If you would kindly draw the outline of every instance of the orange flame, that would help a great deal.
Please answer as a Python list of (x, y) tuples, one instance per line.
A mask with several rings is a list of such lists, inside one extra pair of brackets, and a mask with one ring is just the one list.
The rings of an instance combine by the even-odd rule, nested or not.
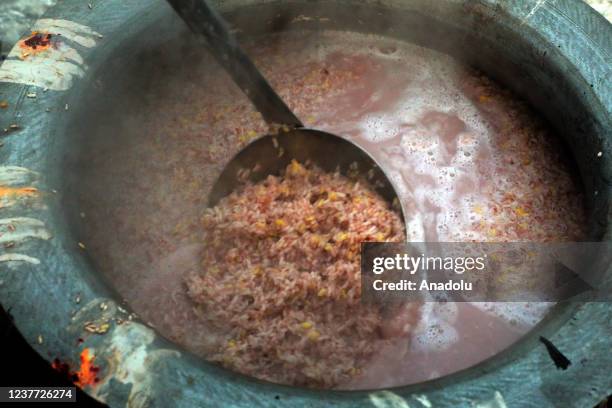
[(90, 354), (89, 349), (85, 348), (82, 352), (80, 356), (81, 365), (80, 369), (77, 373), (78, 380), (75, 382), (77, 386), (83, 387), (87, 385), (93, 385), (98, 382), (97, 373), (100, 369), (92, 364), (95, 358), (94, 354)]
[(93, 363), (95, 356), (91, 354), (88, 348), (82, 350), (80, 357), (80, 368), (77, 372), (73, 372), (70, 368), (69, 364), (62, 362), (58, 359), (55, 359), (52, 363), (52, 368), (63, 374), (68, 378), (76, 385), (82, 388), (88, 385), (92, 386), (99, 382), (97, 375), (99, 367), (93, 365)]

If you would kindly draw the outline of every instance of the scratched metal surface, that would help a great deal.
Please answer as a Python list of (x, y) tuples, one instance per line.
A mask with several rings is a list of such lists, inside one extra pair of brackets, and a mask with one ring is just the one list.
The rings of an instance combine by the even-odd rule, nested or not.
[[(0, 185), (13, 193), (0, 197), (0, 225), (6, 241), (0, 251), (0, 302), (11, 311), (22, 334), (43, 357), (76, 363), (83, 347), (91, 348), (100, 367), (100, 382), (85, 391), (112, 406), (200, 406), (273, 407), (277, 406), (402, 408), (409, 407), (576, 407), (593, 406), (602, 396), (612, 392), (610, 337), (612, 309), (608, 303), (567, 304), (562, 306), (515, 347), (472, 369), (420, 385), (373, 392), (328, 392), (297, 389), (258, 382), (199, 361), (163, 340), (150, 328), (130, 316), (91, 267), (90, 260), (73, 239), (61, 207), (63, 188), (62, 152), (70, 148), (66, 133), (85, 92), (95, 92), (95, 73), (136, 38), (135, 47), (144, 47), (173, 31), (178, 23), (164, 4), (157, 0), (103, 1), (89, 8), (86, 1), (62, 1), (48, 12), (41, 26), (66, 32), (64, 54), (54, 56), (52, 62), (66, 62), (61, 71), (45, 70), (32, 78), (32, 68), (46, 67), (47, 59), (36, 60), (21, 71), (18, 52), (12, 58), (13, 68), (0, 67), (0, 91), (10, 107), (0, 113), (0, 129), (4, 145), (0, 150)], [(427, 42), (430, 32), (454, 33), (453, 41), (430, 44), (442, 48), (463, 50), (462, 57), (486, 70), (501, 81), (514, 84), (514, 88), (565, 129), (566, 138), (578, 162), (590, 201), (592, 232), (612, 240), (610, 202), (612, 198), (610, 57), (612, 50), (610, 24), (585, 5), (569, 0), (508, 2), (504, 0), (463, 1), (387, 0), (380, 2), (325, 2), (350, 8), (353, 24), (371, 17), (376, 6), (394, 7), (393, 16), (418, 15), (411, 23), (432, 29), (416, 39)], [(540, 334), (548, 338), (573, 362), (567, 370), (557, 370), (539, 339)], [(287, 12), (296, 15), (324, 10), (323, 3), (313, 9), (312, 2), (295, 1)], [(226, 11), (254, 4), (286, 5), (275, 1), (227, 0), (222, 3)], [(110, 323), (107, 332), (91, 335), (84, 328), (89, 324)], [(7, 225), (19, 226), (17, 235)], [(167, 30), (157, 30), (163, 20)], [(84, 344), (75, 342), (83, 336)]]
[(7, 51), (29, 27), (32, 21), (40, 16), (50, 7), (56, 4), (58, 0), (3, 0), (0, 4), (0, 43), (1, 41), (0, 51), (3, 52)]

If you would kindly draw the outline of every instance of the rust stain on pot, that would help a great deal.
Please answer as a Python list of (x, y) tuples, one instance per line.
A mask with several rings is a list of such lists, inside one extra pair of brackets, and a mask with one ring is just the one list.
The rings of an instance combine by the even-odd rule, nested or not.
[(13, 187), (0, 186), (0, 197), (4, 197), (27, 196), (34, 196), (38, 194), (38, 190), (36, 188), (32, 187), (13, 188)]
[(0, 166), (0, 210), (6, 207), (10, 207), (20, 202), (27, 202), (38, 198), (40, 194), (39, 190), (32, 185), (38, 178), (38, 174), (26, 168), (15, 166)]
[(53, 46), (52, 40), (53, 38), (53, 34), (43, 32), (33, 31), (30, 36), (18, 42), (19, 47), (22, 49), (21, 54), (21, 58), (25, 59), (29, 56), (44, 52)]
[[(32, 240), (49, 240), (52, 236), (43, 221), (29, 217), (11, 217), (0, 219), (0, 263), (6, 264), (12, 269), (24, 263), (36, 265), (40, 264), (40, 259), (23, 253), (15, 252), (25, 243)], [(20, 204), (31, 204), (38, 201), (40, 197), (40, 191), (34, 186), (39, 177), (38, 173), (22, 167), (14, 166), (0, 166), (0, 215), (2, 210)]]
[(40, 263), (39, 259), (25, 254), (12, 252), (26, 242), (33, 240), (47, 240), (51, 238), (51, 234), (47, 229), (44, 222), (33, 218), (23, 217), (10, 218), (0, 219), (0, 262), (5, 263), (12, 267), (24, 262), (36, 265)]
[(75, 78), (83, 77), (87, 68), (78, 48), (90, 48), (96, 46), (96, 40), (102, 38), (101, 35), (87, 26), (67, 20), (55, 19), (41, 19), (35, 23), (29, 36), (19, 41), (13, 48), (0, 68), (0, 82), (5, 82), (36, 86), (53, 90), (66, 90), (70, 88)]

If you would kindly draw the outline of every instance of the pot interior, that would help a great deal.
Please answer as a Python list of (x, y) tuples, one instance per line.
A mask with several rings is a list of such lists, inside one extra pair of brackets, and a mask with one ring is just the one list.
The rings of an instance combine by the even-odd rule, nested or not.
[[(603, 205), (595, 193), (593, 154), (599, 147), (597, 123), (591, 119), (596, 108), (578, 97), (580, 85), (550, 44), (538, 45), (551, 51), (545, 56), (526, 40), (533, 33), (513, 31), (516, 27), (502, 11), (492, 16), (483, 8), (442, 9), (435, 18), (414, 9), (329, 2), (271, 3), (238, 8), (226, 14), (255, 62), (307, 125), (339, 134), (355, 141), (377, 157), (398, 187), (408, 210), (406, 221), (410, 240), (567, 241), (601, 237), (606, 225), (595, 210)], [(201, 322), (185, 289), (184, 274), (202, 267), (198, 258), (204, 243), (200, 221), (211, 186), (227, 161), (249, 141), (266, 132), (266, 124), (214, 60), (173, 15), (164, 9), (153, 23), (137, 28), (91, 63), (90, 80), (74, 93), (70, 118), (61, 155), (65, 213), (75, 241), (85, 243), (90, 264), (125, 303), (164, 336), (197, 355), (206, 355), (220, 338)], [(411, 339), (391, 344), (373, 360), (365, 374), (338, 386), (342, 388), (376, 388), (416, 383), (468, 368), (511, 346), (543, 318), (553, 305), (533, 303), (476, 306), (467, 304), (426, 305), (431, 320), (411, 332)], [(535, 189), (550, 189), (548, 195), (521, 198), (522, 194)], [(388, 369), (400, 352), (407, 364)]]

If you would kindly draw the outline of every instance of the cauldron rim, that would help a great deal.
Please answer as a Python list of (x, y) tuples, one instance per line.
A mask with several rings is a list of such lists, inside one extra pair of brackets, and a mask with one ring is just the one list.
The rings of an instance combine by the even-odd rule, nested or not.
[[(333, 405), (350, 407), (358, 405), (392, 406), (397, 397), (411, 405), (452, 406), (471, 403), (477, 406), (512, 406), (525, 402), (545, 406), (554, 404), (553, 393), (558, 392), (577, 406), (594, 405), (599, 397), (612, 392), (612, 378), (606, 378), (610, 345), (604, 341), (612, 312), (607, 303), (571, 304), (562, 305), (516, 345), (491, 359), (468, 369), (428, 382), (381, 391), (337, 391), (307, 390), (265, 383), (215, 367), (175, 348), (141, 323), (113, 325), (107, 334), (87, 339), (86, 345), (93, 348), (101, 359), (108, 358), (121, 346), (122, 359), (137, 359), (143, 351), (150, 359), (128, 366), (105, 364), (101, 376), (111, 375), (115, 382), (103, 377), (103, 384), (87, 389), (94, 397), (114, 403), (158, 398), (169, 405), (190, 406), (196, 402), (202, 406), (218, 406), (224, 403), (243, 406), (279, 404), (321, 406)], [(19, 203), (8, 215), (40, 219), (54, 238), (27, 243), (28, 254), (35, 254), (40, 264), (25, 264), (1, 273), (20, 278), (5, 281), (0, 288), (3, 306), (10, 309), (21, 332), (42, 356), (77, 361), (80, 348), (72, 341), (81, 330), (74, 324), (90, 317), (104, 302), (108, 312), (124, 316), (107, 288), (95, 279), (88, 263), (78, 247), (68, 247), (65, 239), (70, 233), (60, 217), (56, 195), (57, 178), (43, 176), (58, 164), (45, 156), (46, 151), (53, 149), (54, 138), (60, 140), (63, 128), (58, 115), (68, 115), (71, 109), (60, 109), (57, 115), (45, 115), (44, 106), (65, 107), (78, 102), (78, 80), (72, 90), (39, 92), (36, 101), (20, 98), (30, 88), (26, 85), (2, 83), (2, 91), (16, 98), (14, 118), (19, 118), (20, 129), (8, 135), (2, 156), (6, 163), (37, 172), (40, 176), (32, 176), (37, 188), (47, 192), (36, 205), (23, 207)], [(581, 59), (592, 56), (608, 62), (612, 53), (610, 24), (583, 3), (559, 2), (554, 4), (532, 0), (513, 5), (491, 1), (480, 2), (443, 0), (436, 2), (413, 1), (381, 1), (394, 7), (417, 8), (419, 13), (435, 15), (446, 7), (455, 10), (463, 8), (475, 19), (474, 24), (521, 24), (524, 36), (535, 35), (547, 44), (544, 49), (558, 48), (558, 52), (569, 61), (576, 77), (595, 86), (585, 89), (585, 98), (590, 98), (600, 131), (600, 149), (610, 155), (610, 130), (611, 95), (604, 67), (591, 66)], [(98, 47), (81, 50), (86, 62), (96, 53), (110, 55), (114, 46), (112, 41), (127, 37), (169, 11), (154, 1), (140, 0), (124, 4), (101, 3), (92, 11), (63, 1), (46, 14), (75, 21), (105, 34)], [(566, 373), (562, 381), (543, 347), (537, 345), (537, 337), (544, 334), (562, 346), (581, 345), (587, 359), (595, 356), (598, 360)], [(600, 197), (612, 198), (610, 168), (601, 164), (601, 179), (592, 182)], [(257, 2), (252, 0), (232, 0), (221, 5), (228, 10)], [(604, 239), (611, 239), (607, 224), (610, 216), (606, 206), (603, 215)], [(592, 48), (593, 55), (584, 55), (585, 44)], [(538, 367), (540, 378), (528, 382)], [(589, 385), (586, 390), (575, 390), (575, 384)], [(37, 321), (54, 322), (40, 325), (29, 319), (36, 315)], [(580, 323), (589, 321), (589, 328), (580, 327)], [(134, 374), (146, 375), (136, 382)], [(48, 292), (51, 285), (62, 290)], [(83, 300), (78, 305), (74, 300), (77, 295)], [(559, 32), (569, 34), (562, 38), (556, 37)], [(40, 345), (37, 336), (46, 339)], [(76, 310), (75, 320), (69, 317)], [(350, 1), (338, 1), (345, 6)]]

